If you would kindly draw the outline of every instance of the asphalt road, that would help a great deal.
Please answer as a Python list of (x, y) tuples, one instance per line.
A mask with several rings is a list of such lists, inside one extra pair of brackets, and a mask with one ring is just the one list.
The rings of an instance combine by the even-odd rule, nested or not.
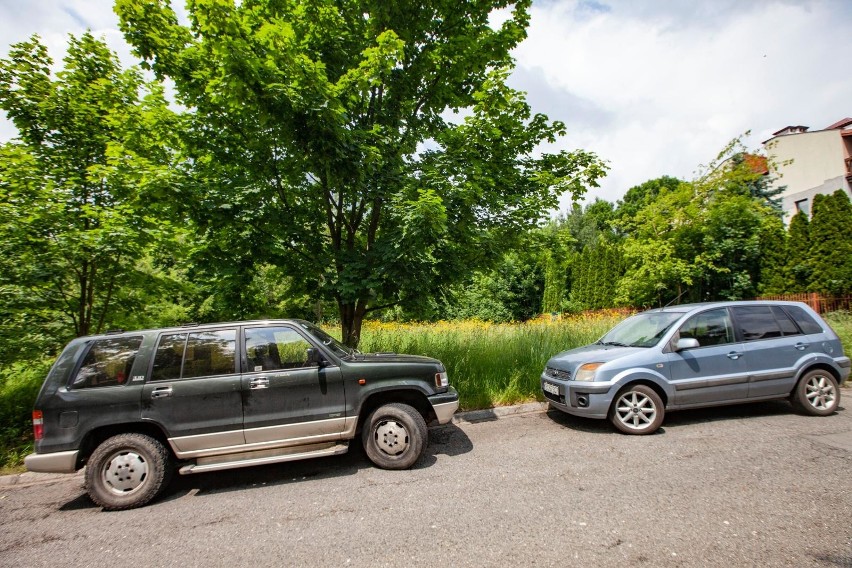
[(620, 566), (852, 566), (852, 408), (822, 419), (795, 415), (786, 403), (776, 402), (669, 414), (661, 432), (648, 438), (616, 434), (607, 423), (542, 412), (434, 428), (426, 454), (412, 471), (392, 472), (371, 468), (360, 447), (338, 457), (175, 478), (167, 492), (147, 507), (123, 512), (103, 513), (86, 498), (79, 475), (32, 485), (0, 486), (0, 566), (102, 567), (191, 566)]

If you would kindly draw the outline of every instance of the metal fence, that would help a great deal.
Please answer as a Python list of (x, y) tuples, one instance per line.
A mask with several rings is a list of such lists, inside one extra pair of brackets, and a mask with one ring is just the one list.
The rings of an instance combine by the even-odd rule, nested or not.
[(757, 300), (770, 300), (799, 301), (807, 304), (819, 314), (836, 311), (852, 311), (852, 296), (826, 296), (816, 293), (802, 293), (798, 294), (770, 295), (758, 297)]

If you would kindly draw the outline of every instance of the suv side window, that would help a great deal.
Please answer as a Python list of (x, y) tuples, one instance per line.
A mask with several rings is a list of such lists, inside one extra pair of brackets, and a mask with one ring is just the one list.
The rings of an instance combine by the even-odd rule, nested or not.
[(255, 372), (308, 367), (307, 358), (307, 349), (314, 346), (306, 340), (294, 329), (286, 327), (265, 327), (245, 329), (245, 346), (248, 363), (248, 370)]
[(737, 325), (741, 332), (744, 341), (750, 341), (782, 337), (782, 331), (772, 312), (771, 306), (740, 306), (732, 308), (736, 319)]
[(697, 338), (700, 347), (726, 344), (735, 342), (734, 331), (727, 309), (723, 308), (706, 311), (692, 316), (684, 323), (679, 332), (681, 338)]
[(85, 388), (123, 385), (128, 381), (132, 367), (142, 341), (142, 337), (123, 337), (94, 340), (71, 384), (71, 388)]
[(824, 332), (822, 328), (805, 310), (798, 306), (792, 305), (785, 305), (783, 308), (793, 319), (798, 325), (804, 334), (816, 334)]
[(193, 378), (236, 373), (236, 329), (171, 334), (163, 335), (157, 348), (151, 380), (168, 380), (182, 378)]

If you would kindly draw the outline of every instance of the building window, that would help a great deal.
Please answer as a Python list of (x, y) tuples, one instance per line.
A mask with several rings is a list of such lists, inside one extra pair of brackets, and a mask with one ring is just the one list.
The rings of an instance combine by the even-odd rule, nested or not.
[(795, 208), (797, 213), (800, 212), (804, 213), (806, 216), (809, 215), (808, 199), (804, 199), (795, 201)]

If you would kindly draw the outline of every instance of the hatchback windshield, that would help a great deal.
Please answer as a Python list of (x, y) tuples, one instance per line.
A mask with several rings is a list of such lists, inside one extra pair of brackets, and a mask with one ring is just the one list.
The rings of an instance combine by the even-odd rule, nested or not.
[(683, 316), (683, 312), (648, 312), (635, 315), (625, 320), (612, 329), (599, 340), (597, 344), (630, 347), (650, 347), (656, 345), (674, 323)]

